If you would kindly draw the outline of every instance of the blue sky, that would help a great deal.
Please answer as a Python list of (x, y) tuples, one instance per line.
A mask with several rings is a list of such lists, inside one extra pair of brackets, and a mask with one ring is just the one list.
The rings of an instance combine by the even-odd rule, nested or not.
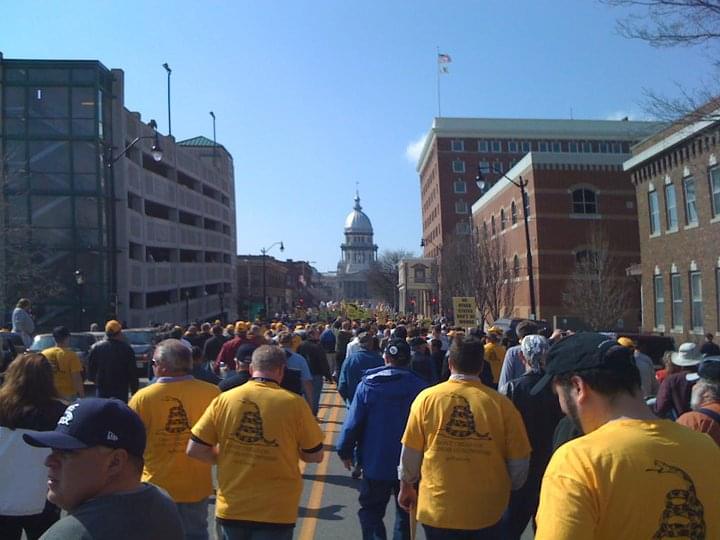
[(167, 133), (166, 74), (161, 65), (167, 61), (172, 69), (172, 125), (177, 140), (202, 134), (212, 138), (211, 109), (217, 115), (217, 138), (234, 156), (239, 253), (254, 253), (280, 239), (286, 247), (283, 257), (313, 261), (321, 271), (334, 269), (340, 256), (344, 218), (352, 208), (355, 183), (359, 182), (363, 207), (371, 219), (380, 250), (402, 248), (418, 252), (421, 229), (419, 184), (413, 154), (436, 113), (436, 46), (453, 57), (449, 74), (442, 77), (442, 112), (444, 116), (564, 118), (585, 118), (643, 118), (643, 87), (674, 95), (677, 82), (692, 86), (708, 73), (709, 58), (697, 49), (659, 49), (620, 37), (614, 23), (623, 12), (591, 0), (476, 0), (433, 2), (426, 0), (189, 1), (7, 1), (1, 2), (0, 47), (6, 58), (98, 59), (108, 67), (125, 70), (125, 106), (159, 122), (160, 131)]

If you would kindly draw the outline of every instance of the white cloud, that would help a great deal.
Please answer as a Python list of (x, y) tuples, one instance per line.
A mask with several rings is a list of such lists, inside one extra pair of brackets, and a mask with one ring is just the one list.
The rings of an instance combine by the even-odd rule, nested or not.
[(421, 134), (416, 140), (412, 141), (406, 146), (405, 153), (405, 157), (414, 165), (416, 165), (420, 157), (425, 141), (425, 134)]

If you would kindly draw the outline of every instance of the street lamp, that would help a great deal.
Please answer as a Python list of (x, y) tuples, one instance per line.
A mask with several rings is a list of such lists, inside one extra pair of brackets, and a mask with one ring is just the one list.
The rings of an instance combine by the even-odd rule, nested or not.
[(84, 309), (83, 300), (83, 287), (85, 283), (85, 278), (83, 273), (81, 269), (76, 269), (74, 273), (74, 277), (76, 285), (78, 290), (79, 312), (79, 330), (83, 330), (83, 313)]
[(216, 117), (214, 112), (210, 110), (209, 114), (212, 118), (213, 122), (213, 156), (215, 157), (217, 154), (216, 132)]
[(218, 291), (218, 295), (220, 307), (220, 319), (221, 323), (224, 323), (224, 284), (223, 284), (221, 289)]
[(267, 319), (268, 315), (268, 306), (266, 286), (266, 257), (267, 253), (274, 247), (279, 245), (280, 252), (284, 252), (284, 245), (282, 241), (272, 243), (269, 247), (261, 249), (262, 259), (262, 278), (263, 300), (264, 312), (263, 316)]
[(190, 323), (190, 310), (189, 305), (190, 295), (190, 291), (186, 289), (184, 292), (186, 321), (189, 327)]
[[(529, 231), (528, 216), (527, 212), (529, 203), (526, 199), (526, 193), (525, 189), (529, 182), (520, 176), (518, 181), (513, 180), (503, 173), (502, 177), (520, 189), (521, 197), (521, 203), (523, 207), (523, 216), (527, 256), (527, 267), (529, 286), (530, 310), (529, 319), (536, 320), (536, 304), (534, 286), (534, 274)], [(478, 165), (478, 172), (476, 178), (476, 186), (480, 189), (481, 193), (490, 187), (488, 182), (484, 180), (482, 167)]]
[(165, 63), (161, 66), (167, 71), (167, 97), (168, 119), (168, 135), (172, 135), (171, 124), (171, 112), (170, 89), (170, 77), (172, 71), (168, 64), (169, 63)]
[(107, 161), (107, 167), (112, 168), (114, 164), (141, 140), (146, 139), (155, 139), (151, 148), (151, 156), (155, 162), (160, 162), (163, 157), (163, 151), (160, 145), (157, 129), (157, 124), (155, 120), (151, 120), (148, 124), (154, 131), (154, 135), (138, 136), (132, 141), (116, 156), (112, 156), (111, 151), (109, 154), (109, 158)]

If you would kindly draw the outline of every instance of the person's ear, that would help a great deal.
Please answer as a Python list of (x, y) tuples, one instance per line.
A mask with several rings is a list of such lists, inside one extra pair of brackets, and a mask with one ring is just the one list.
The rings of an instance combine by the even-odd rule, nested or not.
[(577, 376), (573, 376), (571, 379), (571, 387), (574, 394), (576, 395), (578, 403), (582, 403), (586, 401), (589, 397), (589, 392), (590, 388), (587, 384), (581, 377)]
[(124, 449), (114, 449), (111, 453), (107, 467), (108, 474), (114, 476), (120, 474), (124, 469), (129, 457), (127, 451)]

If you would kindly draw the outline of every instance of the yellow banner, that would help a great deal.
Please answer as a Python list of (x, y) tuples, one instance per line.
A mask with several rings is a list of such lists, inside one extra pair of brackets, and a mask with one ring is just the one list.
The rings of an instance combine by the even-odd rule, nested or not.
[(465, 328), (473, 327), (477, 325), (476, 316), (476, 303), (474, 297), (453, 297), (453, 305), (455, 325)]

